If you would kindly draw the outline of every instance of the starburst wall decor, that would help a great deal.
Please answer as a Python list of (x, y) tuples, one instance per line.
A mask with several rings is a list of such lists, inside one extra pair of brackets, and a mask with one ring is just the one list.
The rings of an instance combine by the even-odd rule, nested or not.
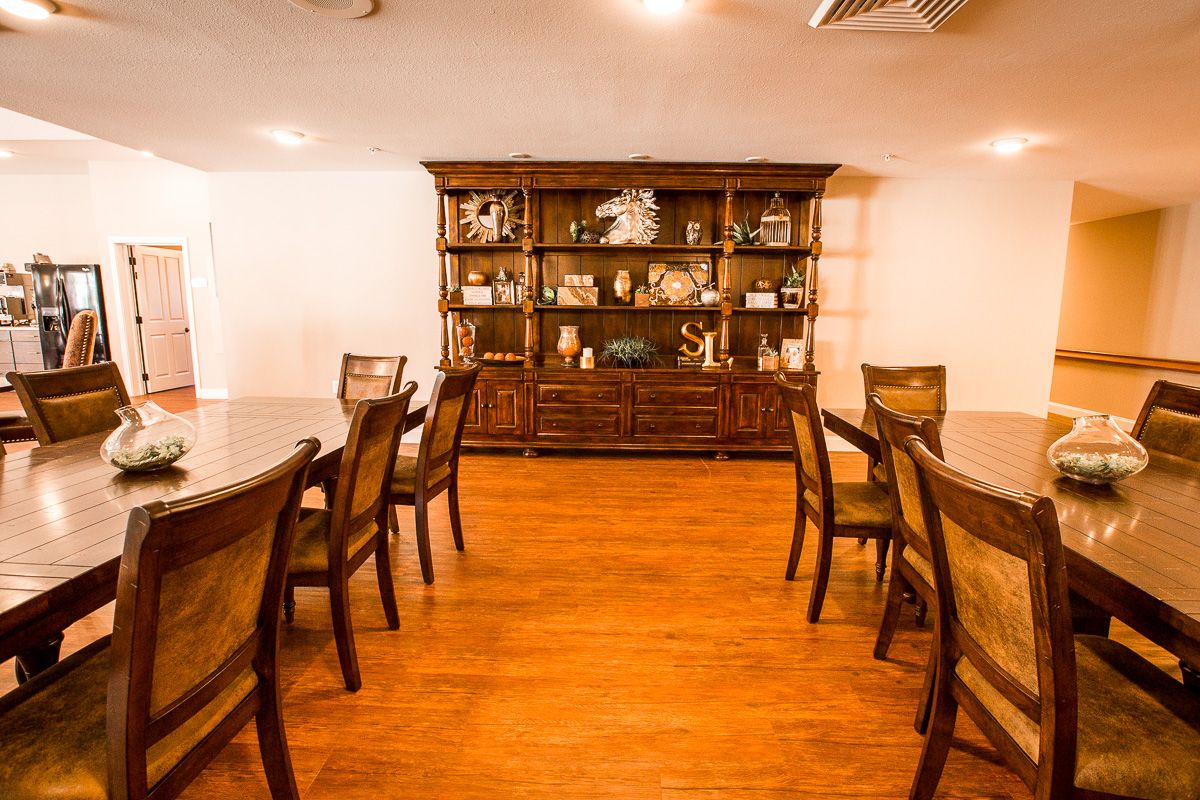
[(503, 191), (498, 190), (484, 193), (472, 192), (469, 200), (459, 205), (463, 216), (459, 224), (469, 225), (467, 235), (468, 239), (475, 239), (484, 244), (498, 242), (504, 239), (515, 239), (516, 227), (522, 223), (523, 211), (523, 200), (516, 190)]

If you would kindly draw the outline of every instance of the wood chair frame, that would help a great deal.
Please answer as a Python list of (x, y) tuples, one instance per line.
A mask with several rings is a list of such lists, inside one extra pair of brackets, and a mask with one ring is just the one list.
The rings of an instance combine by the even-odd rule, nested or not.
[(355, 400), (366, 399), (368, 395), (349, 393), (349, 380), (354, 377), (381, 378), (392, 378), (385, 391), (369, 395), (369, 397), (381, 397), (399, 393), (405, 366), (407, 362), (407, 356), (372, 356), (344, 353), (342, 359), (338, 382), (338, 398)]
[[(20, 400), (39, 443), (43, 445), (53, 444), (61, 440), (43, 413), (42, 401), (91, 391), (114, 390), (120, 407), (130, 405), (129, 396), (118, 368), (114, 362), (104, 362), (99, 364), (70, 368), (30, 372), (10, 372), (7, 376)], [(114, 414), (109, 420), (106, 415), (105, 420), (95, 420), (93, 433), (116, 429), (120, 421)]]

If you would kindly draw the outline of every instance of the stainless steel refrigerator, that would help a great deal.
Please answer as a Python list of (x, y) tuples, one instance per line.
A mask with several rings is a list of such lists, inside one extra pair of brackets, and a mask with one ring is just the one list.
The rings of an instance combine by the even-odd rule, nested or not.
[(27, 269), (34, 275), (34, 289), (37, 307), (37, 318), (45, 369), (56, 369), (62, 366), (68, 328), (75, 314), (82, 310), (89, 309), (96, 311), (98, 318), (94, 362), (110, 361), (103, 295), (99, 265), (26, 264)]

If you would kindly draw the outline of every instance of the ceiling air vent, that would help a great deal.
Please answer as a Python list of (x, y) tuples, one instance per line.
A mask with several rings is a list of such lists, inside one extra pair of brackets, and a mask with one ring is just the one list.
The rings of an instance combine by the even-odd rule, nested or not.
[(374, 8), (374, 0), (288, 0), (294, 5), (304, 10), (326, 17), (349, 19), (362, 17), (371, 13)]
[(823, 0), (808, 24), (815, 28), (834, 27), (863, 30), (921, 32), (933, 32), (955, 12), (965, 4), (968, 0)]

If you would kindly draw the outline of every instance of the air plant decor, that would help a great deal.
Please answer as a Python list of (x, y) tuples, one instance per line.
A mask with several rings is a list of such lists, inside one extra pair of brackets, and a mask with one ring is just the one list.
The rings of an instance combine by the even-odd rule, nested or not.
[(747, 212), (742, 223), (734, 223), (732, 237), (734, 244), (745, 246), (756, 245), (761, 229), (751, 229), (748, 212)]
[(784, 278), (780, 291), (781, 302), (784, 308), (798, 308), (803, 298), (805, 276), (793, 265), (790, 272)]
[(600, 358), (603, 363), (626, 368), (640, 368), (648, 366), (658, 360), (658, 348), (654, 343), (641, 337), (633, 336), (624, 336), (604, 341)]

